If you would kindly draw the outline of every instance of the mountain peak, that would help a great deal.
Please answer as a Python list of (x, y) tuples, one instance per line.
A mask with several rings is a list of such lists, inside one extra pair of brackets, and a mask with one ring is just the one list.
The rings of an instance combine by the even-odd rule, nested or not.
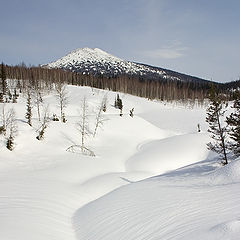
[(110, 54), (98, 48), (93, 48), (85, 47), (83, 48), (79, 48), (74, 50), (65, 56), (61, 58), (54, 62), (49, 63), (44, 67), (53, 68), (58, 68), (75, 72), (79, 72), (85, 74), (90, 74), (97, 75), (101, 74), (110, 77), (121, 75), (121, 74), (141, 77), (147, 80), (175, 80), (188, 81), (193, 78), (198, 81), (202, 79), (200, 79), (168, 70), (143, 64), (127, 61)]

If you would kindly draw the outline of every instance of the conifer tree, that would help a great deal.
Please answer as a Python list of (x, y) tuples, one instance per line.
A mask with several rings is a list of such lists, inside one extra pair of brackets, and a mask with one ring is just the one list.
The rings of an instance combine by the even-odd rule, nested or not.
[(3, 94), (4, 93), (0, 92), (0, 103), (3, 103), (4, 101)]
[(225, 126), (223, 126), (221, 120), (223, 119), (225, 112), (224, 108), (223, 103), (214, 88), (212, 88), (210, 94), (210, 104), (208, 108), (207, 109), (207, 114), (206, 121), (209, 125), (209, 127), (208, 131), (211, 135), (212, 141), (207, 144), (209, 150), (211, 150), (219, 154), (221, 158), (224, 165), (229, 163), (228, 162), (226, 149), (227, 151), (226, 142), (226, 134), (227, 130)]
[(1, 67), (0, 77), (1, 79), (1, 91), (4, 97), (5, 94), (6, 96), (7, 90), (6, 77), (6, 73), (4, 64), (2, 62)]
[(231, 116), (227, 117), (227, 122), (230, 128), (229, 130), (229, 134), (232, 141), (233, 142), (229, 142), (229, 149), (233, 151), (233, 152), (237, 157), (240, 156), (240, 91), (237, 91), (235, 94), (235, 99), (233, 105), (234, 112), (229, 115)]
[(32, 107), (31, 96), (30, 89), (28, 89), (27, 94), (27, 109), (26, 114), (25, 116), (29, 125), (32, 126)]

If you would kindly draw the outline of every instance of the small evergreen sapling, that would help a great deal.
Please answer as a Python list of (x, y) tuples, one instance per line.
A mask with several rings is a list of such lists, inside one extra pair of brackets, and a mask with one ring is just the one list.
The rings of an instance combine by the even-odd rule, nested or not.
[(134, 114), (133, 116), (134, 109), (133, 107), (130, 111), (129, 115), (133, 118)]
[(27, 92), (27, 101), (26, 112), (25, 116), (27, 120), (27, 123), (30, 125), (28, 126), (32, 126), (32, 105), (31, 96), (30, 89), (28, 89)]

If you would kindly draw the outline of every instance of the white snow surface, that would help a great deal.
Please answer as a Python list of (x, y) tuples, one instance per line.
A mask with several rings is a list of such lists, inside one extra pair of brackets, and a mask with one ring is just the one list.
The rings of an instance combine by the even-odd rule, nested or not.
[[(51, 122), (42, 141), (36, 140), (38, 123), (36, 109), (34, 108), (33, 127), (28, 126), (24, 118), (26, 101), (22, 96), (16, 104), (6, 104), (6, 108), (14, 107), (17, 115), (18, 131), (15, 150), (11, 152), (6, 149), (4, 136), (0, 136), (0, 240), (71, 240), (75, 239), (108, 240), (132, 239), (136, 240), (163, 239), (239, 239), (240, 227), (240, 158), (222, 168), (215, 155), (208, 151), (205, 145), (209, 140), (205, 118), (205, 108), (178, 105), (149, 100), (120, 93), (124, 106), (123, 117), (119, 117), (119, 111), (112, 106), (117, 93), (85, 87), (68, 86), (69, 102), (66, 111), (67, 123)], [(105, 121), (96, 138), (89, 137), (86, 145), (93, 150), (96, 157), (85, 156), (80, 153), (72, 153), (65, 151), (71, 144), (80, 144), (81, 136), (76, 129), (76, 123), (79, 118), (81, 101), (85, 95), (89, 104), (89, 122), (92, 129), (95, 117), (94, 111), (107, 93), (108, 99), (107, 110), (104, 114)], [(49, 104), (49, 112), (60, 114), (55, 94), (51, 93), (43, 97), (45, 104)], [(129, 109), (135, 108), (134, 117), (129, 117)], [(196, 132), (198, 122), (201, 126), (201, 133)]]

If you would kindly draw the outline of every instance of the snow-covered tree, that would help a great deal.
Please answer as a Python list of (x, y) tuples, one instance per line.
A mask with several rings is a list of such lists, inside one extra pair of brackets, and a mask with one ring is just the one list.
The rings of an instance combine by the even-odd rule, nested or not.
[(224, 164), (228, 164), (227, 156), (226, 135), (227, 130), (226, 126), (223, 126), (222, 121), (224, 117), (225, 112), (224, 107), (224, 105), (220, 98), (214, 89), (212, 89), (210, 95), (210, 104), (208, 108), (207, 109), (207, 114), (206, 121), (209, 125), (209, 127), (208, 131), (211, 135), (212, 141), (207, 144), (209, 150), (211, 150), (219, 154), (222, 160), (223, 165)]
[(37, 108), (38, 120), (41, 121), (41, 109), (40, 109), (43, 102), (42, 95), (41, 91), (40, 91), (39, 87), (36, 87), (34, 90), (35, 104)]
[(59, 81), (56, 85), (57, 97), (59, 102), (57, 103), (59, 103), (60, 111), (61, 121), (65, 123), (66, 121), (66, 119), (64, 111), (68, 103), (68, 94), (67, 89), (65, 84)]
[(233, 151), (233, 152), (237, 157), (240, 156), (240, 91), (237, 91), (235, 94), (235, 99), (233, 105), (234, 112), (229, 115), (231, 116), (227, 117), (227, 122), (229, 126), (229, 134), (232, 141), (230, 142), (229, 143), (229, 149)]
[(105, 95), (102, 101), (102, 108), (103, 112), (106, 112), (107, 108), (107, 103), (108, 99), (107, 101), (107, 95)]
[(2, 107), (0, 117), (0, 134), (6, 135), (7, 131), (11, 121), (12, 121), (14, 110), (10, 109), (11, 110), (6, 110), (5, 108), (5, 104), (3, 104)]
[(88, 106), (87, 101), (85, 96), (82, 101), (81, 108), (80, 118), (78, 122), (77, 123), (77, 130), (80, 132), (81, 136), (81, 144), (79, 145), (75, 144), (71, 146), (66, 151), (77, 152), (77, 148), (80, 148), (81, 152), (81, 153), (86, 154), (91, 156), (95, 156), (94, 152), (87, 147), (86, 147), (85, 143), (87, 138), (92, 134), (89, 128), (88, 110)]
[(80, 130), (81, 136), (81, 148), (83, 152), (85, 148), (85, 141), (86, 139), (90, 134), (91, 133), (89, 128), (88, 111), (88, 104), (86, 100), (86, 97), (84, 97), (82, 101), (81, 112), (80, 119), (78, 123), (77, 124), (79, 132)]
[(93, 134), (93, 137), (95, 137), (97, 132), (98, 128), (102, 126), (104, 121), (105, 121), (104, 117), (103, 116), (104, 106), (106, 105), (106, 101), (105, 97), (104, 97), (101, 102), (99, 106), (98, 106), (95, 122), (95, 126)]
[(8, 133), (6, 146), (11, 152), (14, 148), (14, 141), (17, 134), (17, 130), (16, 117), (14, 109), (13, 108), (9, 110), (8, 127)]
[(49, 116), (48, 105), (43, 111), (42, 117), (43, 116), (41, 120), (40, 118), (41, 124), (38, 130), (38, 136), (36, 137), (38, 140), (42, 140), (44, 136), (46, 128), (48, 127), (48, 124), (50, 120)]

